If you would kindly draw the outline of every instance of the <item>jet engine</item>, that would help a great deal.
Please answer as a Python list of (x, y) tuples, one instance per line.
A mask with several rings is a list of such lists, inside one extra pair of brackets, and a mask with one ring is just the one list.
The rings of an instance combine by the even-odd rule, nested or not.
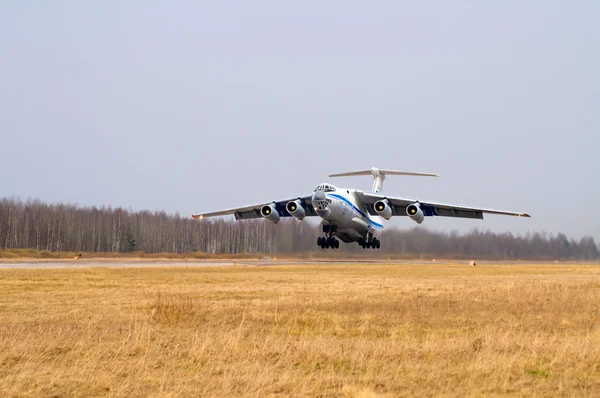
[(382, 217), (387, 220), (389, 220), (392, 216), (392, 210), (388, 203), (389, 202), (386, 199), (378, 201), (374, 204), (374, 208), (377, 213)]
[(424, 214), (421, 208), (420, 209), (420, 205), (418, 202), (416, 203), (408, 205), (406, 210), (407, 214), (411, 219), (419, 224), (424, 220)]
[(260, 212), (261, 216), (265, 218), (274, 223), (278, 223), (280, 219), (280, 215), (276, 209), (274, 204), (268, 204), (270, 205), (265, 205), (261, 208)]
[(301, 220), (305, 218), (306, 214), (300, 200), (299, 199), (297, 200), (288, 202), (286, 205), (286, 209), (291, 215), (299, 220)]

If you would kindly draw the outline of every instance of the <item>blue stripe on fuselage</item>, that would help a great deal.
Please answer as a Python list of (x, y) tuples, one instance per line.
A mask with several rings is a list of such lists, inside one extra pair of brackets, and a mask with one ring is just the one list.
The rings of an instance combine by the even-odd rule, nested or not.
[(344, 202), (352, 207), (354, 211), (358, 213), (369, 222), (369, 223), (378, 228), (382, 228), (383, 230), (383, 225), (380, 224), (375, 222), (371, 219), (351, 202), (346, 198), (340, 195), (336, 194), (328, 194), (328, 195), (336, 198), (343, 201)]

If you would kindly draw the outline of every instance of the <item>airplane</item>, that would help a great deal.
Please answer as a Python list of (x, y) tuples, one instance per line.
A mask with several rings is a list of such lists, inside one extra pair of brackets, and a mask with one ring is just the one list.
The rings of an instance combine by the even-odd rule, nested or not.
[(439, 177), (439, 174), (389, 170), (372, 167), (372, 169), (328, 175), (332, 178), (352, 176), (373, 175), (372, 191), (340, 188), (328, 183), (323, 183), (317, 186), (312, 194), (262, 204), (206, 213), (192, 214), (193, 219), (201, 219), (217, 216), (234, 215), (236, 220), (263, 218), (277, 224), (282, 217), (292, 217), (302, 221), (306, 217), (320, 216), (324, 236), (317, 237), (317, 245), (324, 249), (339, 249), (340, 240), (346, 243), (357, 242), (363, 249), (368, 248), (378, 249), (382, 246), (379, 239), (384, 229), (381, 218), (388, 220), (394, 216), (407, 216), (418, 224), (422, 223), (426, 217), (434, 216), (483, 219), (483, 213), (527, 217), (531, 216), (526, 213), (515, 212), (448, 204), (384, 195), (382, 191), (385, 178), (390, 175)]

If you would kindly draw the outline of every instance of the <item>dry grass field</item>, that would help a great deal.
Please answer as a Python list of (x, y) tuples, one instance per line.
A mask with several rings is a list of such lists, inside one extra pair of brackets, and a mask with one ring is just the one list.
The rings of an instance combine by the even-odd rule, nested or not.
[(349, 264), (254, 267), (228, 267), (41, 269), (0, 269), (0, 396), (275, 396), (498, 396), (600, 396), (600, 266), (556, 264), (466, 265)]

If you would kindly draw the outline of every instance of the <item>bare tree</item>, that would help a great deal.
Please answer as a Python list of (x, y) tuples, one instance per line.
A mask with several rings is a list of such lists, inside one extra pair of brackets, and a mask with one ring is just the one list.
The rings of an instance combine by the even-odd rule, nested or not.
[[(197, 221), (161, 211), (155, 212), (106, 207), (85, 207), (69, 204), (47, 204), (37, 200), (23, 201), (17, 198), (2, 198), (0, 202), (0, 249), (15, 248), (25, 248), (54, 251), (79, 251), (116, 252), (131, 251), (133, 241), (136, 249), (147, 253), (170, 252), (177, 253), (198, 252), (235, 254), (240, 253), (296, 253), (317, 251), (316, 238), (320, 233), (318, 225), (291, 219), (283, 219), (276, 225), (264, 220), (250, 220), (242, 222), (221, 219)], [(558, 259), (595, 260), (600, 258), (600, 249), (592, 237), (585, 237), (578, 241), (569, 238), (563, 234), (551, 235), (544, 233), (537, 233), (515, 236), (510, 233), (499, 234), (475, 229), (465, 234), (436, 232), (419, 226), (406, 230), (392, 228), (386, 231), (384, 244), (378, 253), (405, 255), (473, 257), (483, 257), (499, 259)], [(357, 244), (342, 245), (341, 251), (352, 253), (364, 252)]]

